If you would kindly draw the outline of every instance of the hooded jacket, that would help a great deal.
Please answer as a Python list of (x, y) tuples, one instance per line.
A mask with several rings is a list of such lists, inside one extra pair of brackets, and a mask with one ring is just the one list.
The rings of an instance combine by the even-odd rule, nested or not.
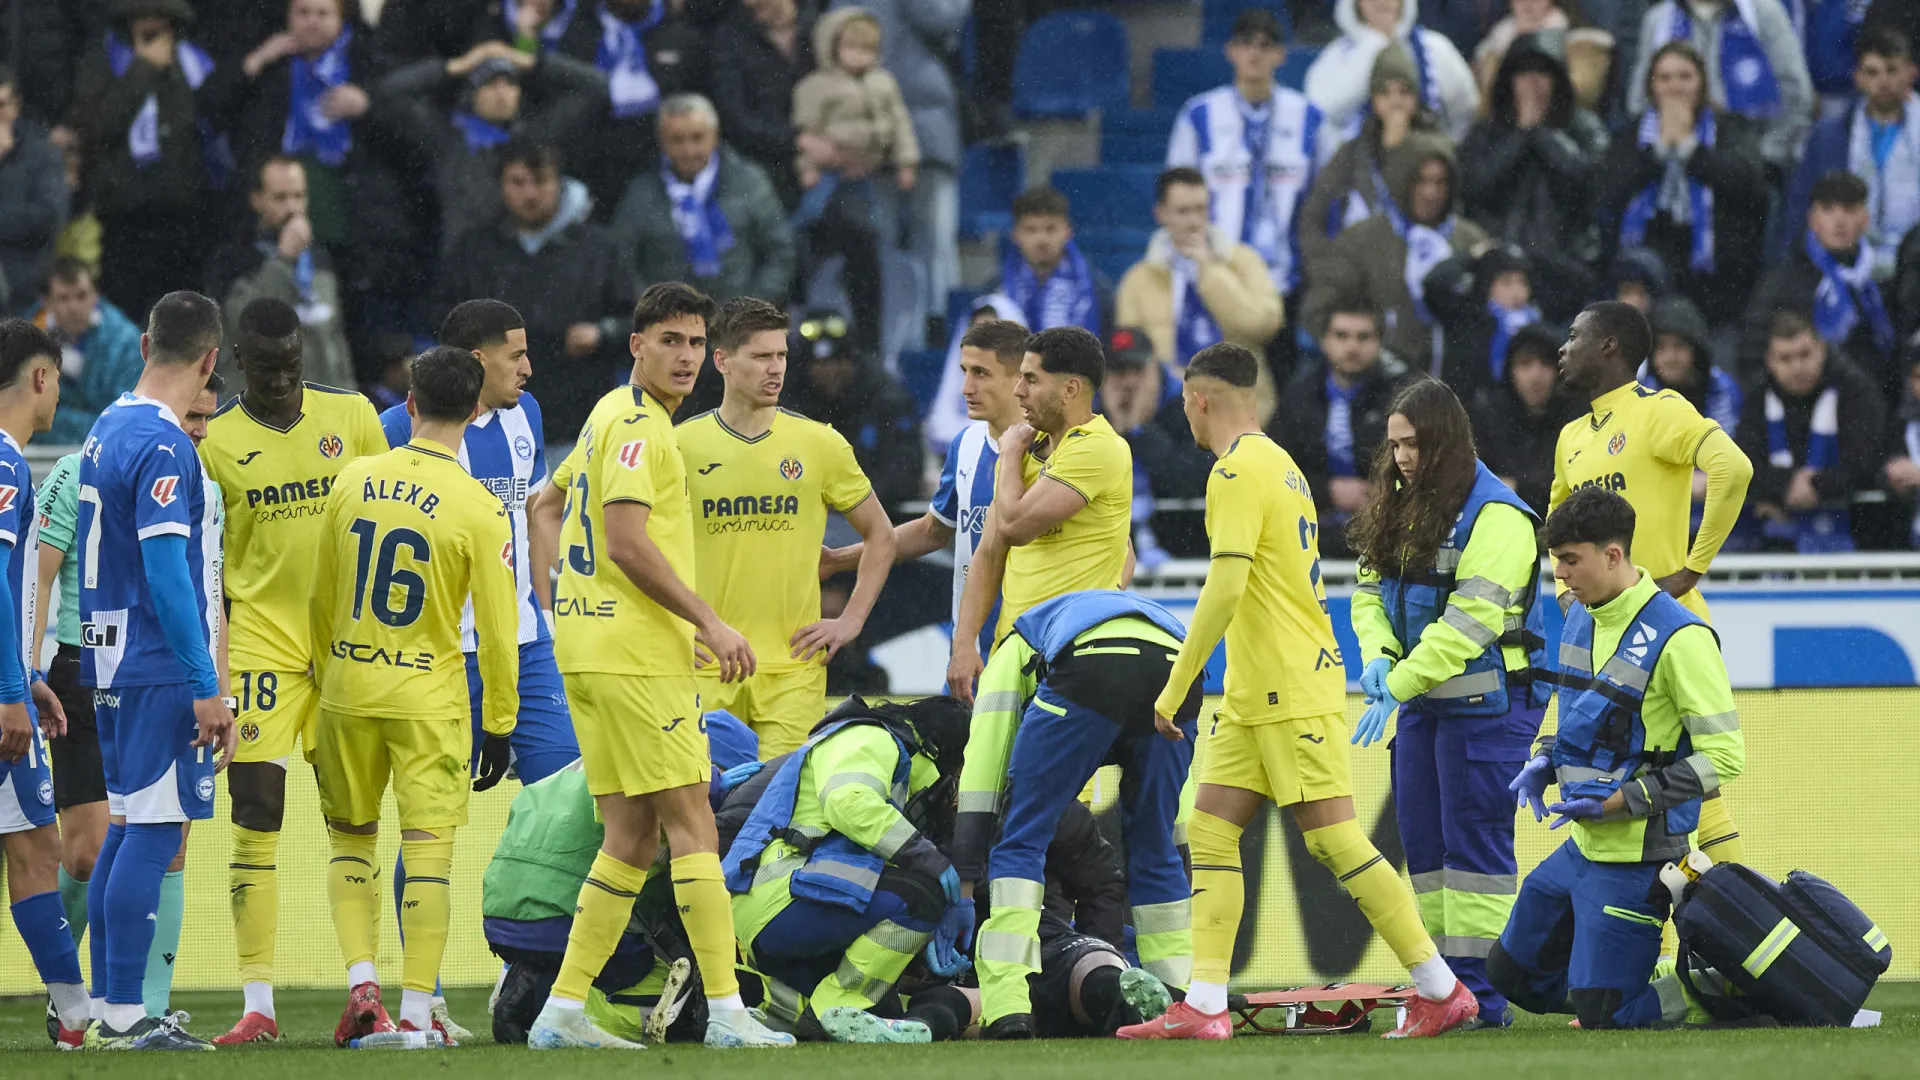
[[(84, 358), (78, 377), (61, 375), (61, 397), (46, 441), (58, 445), (78, 445), (83, 443), (99, 413), (112, 404), (121, 394), (132, 390), (144, 369), (140, 348), (141, 329), (133, 324), (119, 308), (103, 298), (98, 301), (90, 328), (71, 344)], [(61, 338), (50, 313), (38, 304), (25, 317), (42, 329)]]
[(63, 156), (36, 125), (22, 118), (13, 124), (14, 145), (0, 160), (0, 314), (26, 308), (41, 291), (55, 252), (57, 237), (67, 221), (71, 194), (67, 186)]
[(855, 372), (840, 394), (829, 396), (812, 377), (810, 349), (817, 348), (796, 337), (782, 403), (793, 411), (834, 428), (854, 449), (856, 460), (883, 506), (891, 508), (922, 495), (924, 451), (920, 448), (919, 407), (900, 380), (846, 338), (836, 347), (852, 357)]
[[(1216, 259), (1201, 271), (1195, 284), (1201, 300), (1218, 326), (1223, 340), (1246, 346), (1260, 357), (1284, 320), (1281, 298), (1264, 261), (1254, 248), (1234, 241), (1210, 225), (1207, 239)], [(1175, 355), (1173, 244), (1166, 229), (1154, 232), (1144, 258), (1125, 272), (1115, 294), (1115, 325), (1139, 327), (1146, 331), (1158, 359), (1170, 361)], [(1261, 364), (1258, 389), (1261, 422), (1272, 415), (1275, 389), (1265, 364)]]
[[(1489, 293), (1494, 282), (1502, 273), (1517, 272), (1527, 276), (1530, 286), (1538, 279), (1538, 267), (1510, 245), (1499, 244), (1478, 256), (1463, 254), (1444, 260), (1427, 275), (1424, 294), (1427, 306), (1444, 331), (1444, 347), (1438, 374), (1463, 402), (1470, 404), (1494, 388), (1497, 383), (1492, 370), (1493, 343), (1497, 332), (1496, 321), (1489, 309)], [(1512, 340), (1507, 341), (1510, 357)]]
[[(1479, 457), (1494, 474), (1509, 482), (1515, 492), (1543, 517), (1548, 509), (1554, 472), (1555, 447), (1562, 428), (1585, 413), (1585, 407), (1569, 399), (1557, 388), (1539, 413), (1527, 407), (1514, 385), (1514, 364), (1509, 360), (1502, 380), (1474, 401), (1469, 411)], [(1554, 357), (1563, 336), (1545, 324), (1534, 324), (1516, 332), (1510, 347), (1509, 358), (1528, 352)]]
[[(963, 149), (959, 121), (959, 98), (952, 72), (956, 67), (961, 35), (973, 5), (970, 0), (863, 0), (862, 5), (881, 25), (889, 68), (899, 83), (900, 92), (910, 114), (924, 164), (958, 169)], [(834, 8), (848, 6), (836, 1)], [(826, 56), (816, 58), (824, 65)]]
[[(1594, 26), (1577, 26), (1562, 8), (1550, 8), (1540, 30), (1564, 33), (1566, 40), (1566, 62), (1579, 106), (1597, 113), (1607, 104), (1603, 100), (1608, 90), (1616, 43), (1613, 34)], [(1522, 35), (1510, 13), (1494, 25), (1474, 48), (1472, 62), (1478, 77), (1484, 117), (1493, 94), (1493, 87), (1507, 52)]]
[[(69, 108), (63, 123), (79, 134), (86, 188), (94, 211), (104, 219), (134, 213), (179, 214), (193, 212), (201, 200), (208, 178), (200, 121), (220, 73), (219, 67), (198, 86), (193, 86), (179, 61), (158, 69), (135, 53), (119, 76), (115, 75), (105, 46), (95, 37), (79, 62)], [(129, 133), (149, 98), (155, 103), (154, 124), (158, 158), (143, 166), (134, 162)], [(172, 19), (179, 39), (185, 43), (194, 12), (184, 0), (154, 0), (141, 10)], [(116, 32), (124, 35), (127, 4), (114, 6)]]
[(920, 156), (912, 122), (895, 77), (879, 65), (858, 76), (841, 67), (837, 51), (840, 34), (851, 22), (862, 21), (878, 24), (871, 13), (860, 7), (843, 7), (826, 14), (814, 26), (812, 40), (819, 67), (794, 88), (793, 117), (797, 131), (824, 136), (834, 142), (844, 154), (897, 168), (917, 167)]
[[(1342, 132), (1367, 105), (1373, 58), (1390, 43), (1388, 38), (1364, 23), (1358, 15), (1356, 0), (1336, 0), (1333, 19), (1343, 35), (1323, 49), (1307, 72), (1304, 85), (1307, 96), (1321, 111), (1332, 132)], [(1424, 54), (1437, 98), (1435, 105), (1442, 127), (1456, 141), (1466, 136), (1479, 106), (1479, 91), (1471, 68), (1452, 43), (1440, 33), (1416, 25), (1419, 12), (1417, 0), (1405, 0), (1393, 38), (1412, 54)]]
[(1714, 420), (1731, 436), (1737, 436), (1745, 394), (1736, 379), (1713, 363), (1713, 348), (1710, 328), (1697, 306), (1685, 298), (1676, 296), (1657, 300), (1648, 315), (1656, 346), (1661, 335), (1677, 336), (1688, 345), (1692, 353), (1694, 373), (1692, 382), (1686, 386), (1672, 386), (1662, 380), (1651, 359), (1643, 362), (1636, 377), (1641, 384), (1656, 389), (1673, 389), (1682, 394), (1702, 415)]

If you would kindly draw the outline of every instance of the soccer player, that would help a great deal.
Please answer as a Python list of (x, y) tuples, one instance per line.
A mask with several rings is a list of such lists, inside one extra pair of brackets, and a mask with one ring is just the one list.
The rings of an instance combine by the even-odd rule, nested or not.
[[(1634, 375), (1652, 353), (1652, 335), (1645, 317), (1631, 305), (1610, 301), (1590, 305), (1576, 318), (1560, 354), (1560, 373), (1568, 390), (1591, 401), (1591, 414), (1567, 424), (1556, 442), (1550, 509), (1559, 505), (1573, 492), (1594, 485), (1619, 494), (1634, 506), (1637, 521), (1647, 527), (1633, 538), (1639, 560), (1660, 588), (1707, 622), (1711, 614), (1696, 586), (1737, 521), (1752, 474), (1752, 464), (1716, 421), (1703, 417), (1679, 392), (1641, 387)], [(1700, 849), (1717, 861), (1743, 862), (1743, 849), (1728, 810), (1716, 791), (1708, 797), (1700, 813)], [(1695, 469), (1705, 473), (1705, 500), (1698, 530), (1688, 544)]]
[(85, 444), (78, 477), (82, 685), (92, 686), (111, 819), (89, 886), (94, 993), (100, 1021), (88, 1029), (87, 1045), (107, 1049), (212, 1049), (171, 1018), (149, 1018), (141, 998), (162, 880), (184, 839), (185, 822), (211, 817), (215, 775), (235, 752), (232, 702), (219, 693), (214, 640), (219, 634), (220, 535), (199, 460), (178, 420), (205, 388), (221, 346), (221, 313), (212, 299), (182, 290), (165, 295), (151, 311), (142, 344), (145, 367), (135, 389), (101, 414)]
[(399, 913), (405, 940), (400, 1030), (433, 1029), (432, 998), (447, 934), (454, 831), (466, 823), (471, 738), (466, 665), (459, 660), (464, 610), (471, 600), (483, 701), (479, 786), (497, 782), (509, 764), (508, 738), (518, 713), (513, 550), (505, 510), (496, 496), (462, 469), (455, 455), (479, 406), (485, 371), (470, 351), (440, 345), (414, 358), (407, 406), (415, 435), (406, 445), (341, 469), (319, 531), (310, 615), (320, 700), (313, 749), (316, 778), (331, 843), (327, 885), (350, 988), (348, 1005), (335, 1032), (335, 1045), (381, 1030), (391, 1030), (373, 964), (378, 938), (378, 896), (372, 871), (381, 802), (391, 777), (398, 806), (403, 857), (409, 872)]
[(1206, 519), (1212, 556), (1188, 635), (1154, 708), (1162, 734), (1180, 738), (1175, 722), (1193, 683), (1224, 634), (1227, 644), (1226, 698), (1211, 722), (1189, 834), (1193, 871), (1193, 978), (1186, 998), (1160, 1019), (1118, 1032), (1123, 1038), (1226, 1039), (1232, 1035), (1226, 1000), (1230, 962), (1244, 904), (1240, 844), (1243, 829), (1268, 800), (1291, 809), (1310, 853), (1334, 874), (1411, 975), (1418, 992), (1393, 1037), (1434, 1036), (1475, 1018), (1479, 1007), (1473, 994), (1451, 971), (1421, 924), (1413, 895), (1355, 822), (1344, 710), (1344, 669), (1320, 581), (1317, 519), (1311, 491), (1292, 458), (1261, 431), (1256, 412), (1256, 372), (1261, 359), (1240, 346), (1223, 342), (1194, 356), (1181, 391), (1195, 440), (1220, 458), (1208, 480)]
[(1121, 587), (1128, 573), (1133, 474), (1131, 452), (1126, 442), (1092, 406), (1105, 374), (1104, 348), (1094, 335), (1078, 327), (1057, 327), (1033, 335), (1027, 342), (1015, 395), (1026, 421), (1007, 428), (1000, 439), (993, 500), (969, 570), (955, 629), (948, 678), (950, 692), (971, 703), (974, 681), (985, 666), (977, 642), (998, 597), (1000, 608), (993, 639), (1003, 638), (1017, 618), (1038, 603), (1070, 592)]
[(1450, 968), (1473, 990), (1481, 1006), (1475, 1025), (1505, 1027), (1509, 1021), (1506, 1002), (1487, 982), (1484, 960), (1507, 921), (1518, 886), (1506, 783), (1528, 760), (1551, 687), (1532, 673), (1547, 664), (1540, 629), (1536, 519), (1531, 508), (1477, 459), (1467, 412), (1445, 383), (1424, 378), (1401, 390), (1391, 403), (1383, 443), (1371, 470), (1378, 497), (1355, 518), (1348, 535), (1360, 559), (1359, 586), (1352, 603), (1352, 624), (1362, 650), (1368, 706), (1351, 740), (1364, 746), (1381, 737), (1391, 712), (1400, 710), (1392, 750), (1394, 808), (1423, 922)]
[(226, 551), (233, 679), (237, 685), (239, 746), (229, 784), (232, 820), (230, 901), (244, 997), (243, 1017), (215, 1041), (221, 1045), (278, 1039), (272, 989), (272, 966), (279, 914), (276, 854), (283, 817), (286, 771), (297, 738), (312, 758), (312, 725), (317, 705), (307, 611), (321, 533), (315, 527), (340, 469), (358, 457), (384, 452), (388, 445), (370, 402), (358, 392), (303, 382), (303, 333), (297, 311), (282, 301), (265, 297), (248, 303), (239, 315), (233, 349), (245, 386), (214, 415), (199, 453), (208, 473), (220, 485), (227, 515)]
[(791, 1036), (769, 1031), (746, 1012), (733, 971), (733, 932), (707, 790), (710, 772), (693, 672), (696, 637), (719, 665), (722, 681), (731, 682), (754, 674), (753, 649), (692, 590), (693, 544), (685, 465), (671, 426), (673, 411), (692, 390), (705, 355), (712, 300), (687, 285), (667, 281), (647, 288), (636, 303), (629, 346), (634, 359), (630, 385), (611, 390), (596, 406), (554, 484), (566, 476), (569, 489), (560, 539), (562, 566), (554, 602), (556, 649), (591, 791), (605, 826), (604, 840), (581, 892), (560, 975), (529, 1035), (530, 1048), (639, 1048), (594, 1026), (584, 1014), (589, 987), (621, 938), (664, 828), (673, 857), (669, 870), (689, 941), (705, 982), (709, 1011), (707, 1045), (722, 1047), (792, 1045)]
[[(827, 662), (858, 636), (893, 564), (895, 543), (891, 523), (846, 440), (831, 427), (777, 407), (788, 365), (789, 317), (767, 301), (742, 296), (724, 304), (712, 328), (713, 362), (725, 380), (720, 408), (687, 420), (675, 429), (682, 458), (689, 462), (688, 495), (692, 512), (697, 591), (722, 620), (742, 631), (757, 658), (753, 676), (725, 684), (708, 668), (698, 681), (702, 708), (725, 710), (745, 720), (758, 736), (761, 758), (769, 759), (799, 747), (824, 711)], [(841, 513), (864, 540), (856, 583), (841, 617), (823, 620), (817, 566), (829, 510)]]
[[(1703, 620), (1664, 590), (1631, 558), (1637, 513), (1627, 500), (1602, 486), (1576, 490), (1550, 513), (1542, 533), (1559, 581), (1577, 601), (1568, 611), (1559, 653), (1560, 718), (1556, 735), (1546, 738), (1511, 788), (1538, 820), (1555, 813), (1554, 829), (1571, 823), (1570, 838), (1526, 877), (1509, 922), (1486, 963), (1493, 985), (1521, 1008), (1538, 1013), (1575, 1013), (1582, 1029), (1641, 1027), (1684, 1019), (1686, 1007), (1678, 984), (1651, 983), (1670, 906), (1670, 891), (1657, 880), (1661, 867), (1690, 851), (1703, 797), (1740, 773), (1744, 764), (1743, 736), (1716, 636)], [(1561, 800), (1546, 806), (1544, 788), (1557, 781)]]

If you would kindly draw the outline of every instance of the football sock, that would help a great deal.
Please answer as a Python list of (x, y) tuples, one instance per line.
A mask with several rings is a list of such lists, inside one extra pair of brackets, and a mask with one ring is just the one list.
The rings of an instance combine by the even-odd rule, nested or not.
[(327, 879), (328, 897), (343, 961), (349, 966), (362, 962), (371, 964), (377, 956), (378, 928), (378, 897), (373, 873), (377, 836), (343, 833), (329, 826), (330, 855)]
[(432, 1019), (430, 1013), (432, 997), (431, 993), (403, 987), (399, 1021), (411, 1025), (415, 1030), (426, 1031), (432, 1029)]
[(87, 898), (90, 919), (99, 918), (89, 935), (89, 948), (91, 983), (90, 994), (104, 1005), (108, 984), (107, 943), (112, 931), (105, 916), (107, 887), (125, 836), (125, 824), (109, 824), (88, 885)]
[[(1124, 969), (1116, 966), (1102, 966), (1089, 971), (1082, 980), (1079, 989), (1079, 997), (1082, 1011), (1095, 1026), (1105, 1025), (1120, 1005), (1124, 1004), (1121, 994), (1119, 977)], [(1125, 1024), (1138, 1023), (1141, 1018), (1135, 1014), (1123, 1020)]]
[(258, 1013), (270, 1020), (277, 1019), (273, 994), (271, 984), (264, 982), (249, 982), (243, 985), (244, 1011)]
[(58, 871), (59, 892), (68, 923), (68, 930), (76, 945), (82, 940), (87, 930), (89, 882), (76, 880), (69, 875), (63, 864)]
[[(111, 1018), (113, 1006), (132, 1005), (144, 1016), (143, 988), (148, 956), (154, 940), (162, 881), (183, 840), (180, 823), (129, 824), (112, 866), (105, 898), (104, 920), (112, 927), (107, 944), (107, 1000)], [(112, 1023), (115, 1030), (125, 1030), (125, 1023)]]
[[(603, 850), (597, 854), (580, 892), (561, 970), (553, 985), (552, 997), (582, 1006), (592, 983), (614, 950), (632, 915), (634, 902), (646, 880), (647, 869), (626, 865)], [(731, 971), (731, 955), (724, 970)], [(702, 965), (703, 978), (708, 969)]]
[(1698, 848), (1716, 863), (1745, 863), (1744, 846), (1733, 820), (1724, 797), (1702, 799), (1697, 827)]
[(1409, 969), (1437, 955), (1435, 945), (1424, 927), (1412, 893), (1394, 869), (1368, 839), (1354, 819), (1303, 833), (1308, 851), (1334, 874), (1402, 964)]
[(903, 1018), (925, 1024), (930, 1030), (933, 1042), (956, 1041), (971, 1023), (973, 1006), (960, 988), (942, 985), (914, 994)]
[(148, 1015), (157, 1018), (164, 1017), (169, 1012), (170, 996), (175, 960), (178, 950), (184, 914), (184, 871), (170, 871), (163, 876), (155, 916), (155, 928), (153, 942), (149, 950), (143, 982), (143, 1000)]
[(429, 840), (403, 840), (401, 845), (405, 863), (409, 870), (399, 920), (404, 936), (402, 986), (410, 994), (417, 992), (429, 998), (434, 989), (447, 938), (450, 912), (450, 875), (454, 841), (449, 828), (447, 835)]
[(278, 920), (278, 895), (276, 859), (280, 833), (255, 831), (235, 824), (232, 829), (230, 865), (230, 903), (241, 982), (271, 982)]
[(53, 998), (62, 1026), (71, 1030), (85, 1027), (88, 1009), (87, 995), (83, 987), (76, 943), (62, 924), (66, 920), (59, 892), (47, 891), (23, 899), (11, 905), (13, 919), (40, 976)]
[[(1240, 845), (1243, 829), (1204, 811), (1195, 810), (1187, 826), (1192, 855), (1193, 985), (1210, 984), (1224, 986), (1228, 981), (1233, 948), (1243, 912), (1244, 890)], [(1209, 1013), (1222, 1011), (1224, 1002), (1218, 1007), (1201, 1010)]]
[(672, 859), (670, 868), (676, 901), (680, 909), (687, 938), (703, 981), (709, 1004), (732, 997), (737, 999), (739, 986), (734, 968), (736, 952), (730, 898), (725, 886), (719, 857), (713, 852), (695, 852)]

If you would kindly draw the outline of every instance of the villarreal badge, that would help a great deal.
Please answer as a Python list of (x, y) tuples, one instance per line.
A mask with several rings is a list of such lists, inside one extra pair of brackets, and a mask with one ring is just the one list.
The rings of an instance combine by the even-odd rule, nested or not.
[(787, 456), (781, 462), (779, 467), (780, 475), (788, 481), (798, 481), (803, 475), (803, 465), (797, 457)]
[(320, 453), (327, 459), (338, 459), (344, 452), (344, 442), (340, 435), (330, 432), (320, 437), (317, 446)]
[(1616, 456), (1623, 452), (1626, 442), (1626, 434), (1623, 432), (1616, 432), (1609, 440), (1607, 449), (1609, 454)]

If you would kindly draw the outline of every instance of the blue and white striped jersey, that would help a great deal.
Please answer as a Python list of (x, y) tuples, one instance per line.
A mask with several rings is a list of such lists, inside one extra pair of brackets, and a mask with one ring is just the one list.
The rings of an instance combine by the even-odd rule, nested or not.
[[(950, 442), (938, 486), (929, 506), (932, 515), (955, 531), (953, 584), (950, 617), (956, 624), (970, 562), (983, 529), (986, 514), (993, 497), (998, 450), (984, 420), (971, 422)], [(997, 596), (992, 610), (981, 631), (980, 655), (985, 658), (991, 651), (993, 631), (998, 622), (999, 600)]]

